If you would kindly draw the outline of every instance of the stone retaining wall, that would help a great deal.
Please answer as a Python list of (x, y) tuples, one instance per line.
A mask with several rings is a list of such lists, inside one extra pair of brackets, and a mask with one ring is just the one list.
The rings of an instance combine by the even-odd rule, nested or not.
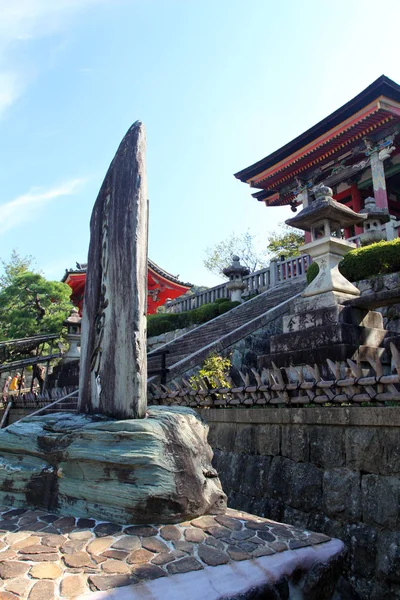
[[(210, 425), (209, 439), (215, 453), (214, 460), (231, 507), (324, 533), (344, 540), (348, 550), (345, 579), (342, 583), (343, 598), (377, 600), (384, 598), (400, 599), (400, 407), (365, 408), (361, 407), (335, 408), (319, 407), (300, 409), (212, 409), (200, 411)], [(359, 595), (351, 595), (349, 583)]]

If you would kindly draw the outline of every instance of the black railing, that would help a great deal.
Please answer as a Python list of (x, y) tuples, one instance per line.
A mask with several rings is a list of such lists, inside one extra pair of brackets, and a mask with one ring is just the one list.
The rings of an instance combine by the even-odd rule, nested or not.
[(156, 350), (151, 352), (148, 356), (148, 361), (155, 358), (160, 360), (160, 364), (157, 368), (149, 367), (147, 373), (149, 378), (152, 376), (160, 376), (160, 383), (165, 384), (167, 379), (167, 375), (169, 371), (166, 362), (166, 356), (169, 352), (169, 350)]

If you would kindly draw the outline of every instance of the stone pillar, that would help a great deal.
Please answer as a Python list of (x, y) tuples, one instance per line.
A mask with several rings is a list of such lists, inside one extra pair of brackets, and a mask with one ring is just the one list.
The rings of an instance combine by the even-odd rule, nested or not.
[[(311, 201), (309, 193), (309, 189), (306, 185), (305, 187), (301, 188), (299, 192), (295, 197), (294, 200), (296, 203), (299, 202), (302, 204), (303, 209), (307, 208), (310, 205)], [(306, 231), (305, 234), (305, 243), (307, 243), (311, 241), (311, 235), (310, 233)], [(295, 208), (292, 208), (293, 211), (295, 211)]]
[(309, 192), (307, 187), (304, 187), (300, 192), (295, 198), (296, 203), (297, 202), (301, 202), (303, 206), (303, 209), (308, 207), (310, 203)]
[(145, 161), (145, 132), (142, 123), (136, 122), (123, 139), (109, 168), (93, 209), (90, 226), (90, 243), (88, 259), (82, 330), (79, 402), (78, 412), (103, 414), (118, 419), (141, 418), (145, 416), (147, 405), (146, 307), (147, 303), (147, 241), (148, 203)]
[(383, 161), (379, 159), (379, 154), (377, 150), (371, 154), (371, 169), (374, 193), (376, 204), (377, 207), (384, 208), (388, 208), (388, 202), (386, 188), (385, 174), (384, 169), (384, 165)]
[(249, 269), (241, 265), (239, 257), (234, 255), (232, 258), (232, 263), (230, 266), (223, 270), (224, 274), (229, 277), (229, 281), (227, 284), (227, 288), (230, 293), (230, 298), (232, 302), (242, 302), (242, 293), (245, 288), (246, 290), (246, 284), (242, 278), (250, 273)]
[[(351, 184), (352, 209), (356, 212), (360, 212), (362, 209), (362, 200), (360, 191), (356, 183)], [(363, 228), (357, 225), (355, 225), (355, 235), (359, 235), (363, 232)]]
[(390, 136), (384, 140), (380, 140), (374, 147), (371, 141), (364, 139), (367, 149), (366, 155), (370, 157), (371, 167), (371, 173), (372, 177), (375, 201), (378, 208), (388, 209), (388, 202), (385, 177), (384, 162), (396, 148), (392, 144), (394, 136)]
[(272, 258), (271, 257), (269, 269), (270, 267), (270, 287), (274, 287), (277, 284), (278, 280), (277, 266), (278, 260), (277, 258)]

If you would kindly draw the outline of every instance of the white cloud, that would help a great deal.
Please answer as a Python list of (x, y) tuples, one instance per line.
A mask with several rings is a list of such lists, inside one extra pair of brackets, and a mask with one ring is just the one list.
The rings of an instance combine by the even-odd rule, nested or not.
[(31, 220), (37, 214), (36, 210), (43, 205), (63, 196), (69, 196), (77, 193), (85, 182), (82, 178), (68, 181), (55, 187), (46, 190), (35, 188), (24, 194), (0, 206), (0, 233), (3, 234), (7, 231)]
[(15, 73), (5, 72), (0, 72), (0, 115), (9, 107), (12, 105), (19, 95), (19, 87), (18, 78)]
[(0, 118), (5, 112), (24, 91), (32, 79), (43, 66), (37, 63), (32, 70), (32, 58), (29, 54), (29, 61), (24, 62), (24, 52), (20, 51), (22, 47), (31, 44), (36, 40), (51, 35), (59, 35), (68, 28), (72, 20), (83, 11), (102, 4), (110, 3), (116, 0), (0, 0)]

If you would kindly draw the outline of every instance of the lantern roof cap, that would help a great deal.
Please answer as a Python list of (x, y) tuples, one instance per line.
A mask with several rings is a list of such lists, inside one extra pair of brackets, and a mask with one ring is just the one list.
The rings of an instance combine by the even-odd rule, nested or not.
[(70, 312), (70, 314), (68, 318), (64, 320), (64, 325), (68, 326), (69, 325), (80, 325), (81, 323), (82, 318), (79, 314), (79, 310), (75, 307), (73, 307)]
[(236, 274), (244, 276), (248, 275), (251, 271), (246, 267), (240, 264), (240, 260), (239, 256), (233, 254), (232, 259), (232, 264), (224, 269), (223, 268), (223, 273), (227, 276), (233, 275)]
[(364, 208), (359, 211), (359, 214), (366, 215), (367, 219), (375, 218), (382, 223), (386, 223), (390, 221), (390, 217), (388, 209), (379, 207), (376, 206), (375, 198), (369, 196), (364, 202)]
[(332, 189), (322, 184), (314, 188), (315, 200), (312, 202), (297, 215), (285, 221), (287, 225), (292, 226), (305, 231), (310, 231), (315, 224), (324, 220), (332, 221), (342, 228), (348, 227), (362, 223), (366, 219), (366, 215), (357, 213), (348, 207), (334, 200)]

